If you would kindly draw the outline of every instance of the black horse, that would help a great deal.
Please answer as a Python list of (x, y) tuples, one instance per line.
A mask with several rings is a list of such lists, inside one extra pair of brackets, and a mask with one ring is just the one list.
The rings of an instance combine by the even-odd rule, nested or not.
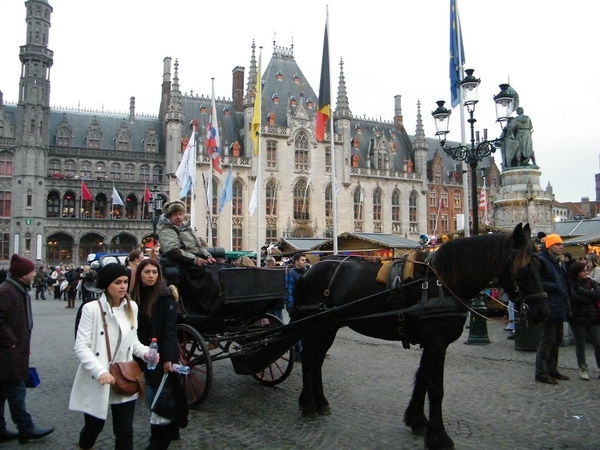
[[(412, 397), (404, 416), (404, 422), (417, 434), (425, 436), (425, 447), (431, 449), (452, 449), (455, 445), (444, 429), (442, 412), (444, 363), (447, 347), (461, 336), (467, 313), (466, 305), (495, 279), (526, 316), (530, 323), (541, 323), (547, 314), (548, 307), (538, 274), (538, 265), (529, 225), (519, 224), (510, 235), (492, 234), (452, 240), (444, 244), (435, 252), (418, 252), (405, 261), (402, 271), (387, 285), (375, 280), (381, 265), (358, 257), (330, 257), (314, 265), (297, 284), (294, 297), (295, 301), (292, 323), (320, 312), (323, 318), (319, 325), (304, 336), (302, 354), (303, 386), (299, 401), (303, 416), (310, 417), (327, 414), (331, 411), (323, 390), (322, 367), (327, 352), (333, 343), (338, 329), (345, 325), (362, 334), (387, 340), (402, 340), (405, 345), (420, 344), (423, 350), (419, 367), (416, 374)], [(429, 419), (425, 416), (424, 407), (426, 394), (429, 398)]]

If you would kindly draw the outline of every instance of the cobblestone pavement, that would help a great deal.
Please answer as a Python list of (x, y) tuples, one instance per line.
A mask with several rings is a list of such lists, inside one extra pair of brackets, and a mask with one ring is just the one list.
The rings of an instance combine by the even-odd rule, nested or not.
[[(213, 386), (207, 401), (190, 413), (190, 425), (181, 432), (182, 440), (172, 443), (170, 449), (423, 449), (423, 439), (415, 436), (401, 422), (408, 402), (421, 351), (417, 348), (403, 349), (400, 344), (367, 338), (344, 328), (339, 334), (324, 367), (325, 389), (334, 414), (311, 421), (301, 419), (297, 406), (301, 383), (301, 369), (296, 367), (288, 380), (274, 388), (262, 386), (250, 377), (236, 375), (228, 361), (215, 362)], [(490, 345), (464, 345), (469, 330), (449, 348), (446, 367), (444, 413), (446, 427), (458, 449), (567, 449), (598, 450), (600, 446), (600, 381), (597, 370), (590, 370), (592, 380), (586, 382), (578, 378), (573, 345), (560, 349), (559, 369), (573, 378), (556, 386), (533, 382), (535, 353), (516, 351), (501, 323), (488, 323)], [(74, 449), (83, 420), (82, 414), (68, 411), (68, 400), (77, 362), (72, 352), (75, 310), (65, 309), (63, 300), (34, 301), (34, 323), (31, 365), (37, 367), (42, 380), (41, 387), (28, 390), (27, 405), (38, 426), (55, 426), (56, 432), (44, 439), (26, 444), (32, 449)], [(135, 419), (135, 449), (145, 449), (148, 436), (149, 413), (144, 402), (139, 400)], [(99, 450), (113, 449), (112, 426), (110, 419), (95, 448)], [(17, 442), (0, 444), (1, 450), (22, 448)], [(594, 367), (592, 351), (588, 348), (588, 364)]]

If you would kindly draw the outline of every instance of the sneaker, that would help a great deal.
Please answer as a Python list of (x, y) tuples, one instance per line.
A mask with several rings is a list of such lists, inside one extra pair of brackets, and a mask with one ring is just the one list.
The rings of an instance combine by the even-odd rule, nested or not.
[(580, 369), (579, 375), (580, 379), (585, 380), (589, 380), (590, 378), (586, 370), (584, 369)]
[(549, 373), (549, 376), (554, 379), (557, 380), (570, 380), (570, 377), (569, 377), (558, 372), (552, 372), (554, 373)]
[(535, 376), (535, 381), (536, 381), (548, 384), (554, 384), (554, 385), (558, 384), (558, 381), (547, 374), (543, 373)]

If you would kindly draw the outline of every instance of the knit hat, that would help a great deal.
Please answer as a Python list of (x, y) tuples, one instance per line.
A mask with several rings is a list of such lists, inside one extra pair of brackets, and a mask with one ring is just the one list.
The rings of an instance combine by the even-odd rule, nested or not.
[(184, 212), (185, 210), (185, 205), (182, 201), (178, 200), (177, 200), (170, 202), (166, 203), (163, 207), (163, 213), (168, 217), (177, 212)]
[(546, 236), (545, 245), (546, 248), (550, 248), (552, 245), (559, 244), (563, 244), (563, 242), (561, 238), (558, 234), (551, 234)]
[(13, 254), (10, 263), (9, 272), (13, 277), (18, 278), (28, 274), (35, 270), (35, 266), (33, 262), (28, 259), (20, 257), (18, 254)]
[(110, 284), (114, 282), (118, 278), (124, 276), (129, 277), (129, 273), (125, 266), (118, 263), (110, 263), (101, 269), (100, 269), (98, 273), (98, 278), (96, 282), (97, 289), (106, 290)]

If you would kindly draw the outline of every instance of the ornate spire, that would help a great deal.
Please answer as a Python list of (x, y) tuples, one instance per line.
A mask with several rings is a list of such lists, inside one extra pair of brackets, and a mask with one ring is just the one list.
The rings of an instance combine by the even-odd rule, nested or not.
[(179, 83), (178, 72), (178, 61), (176, 58), (174, 65), (174, 71), (173, 82), (171, 87), (170, 98), (168, 108), (166, 115), (166, 121), (182, 121), (183, 119), (182, 110), (183, 112), (183, 107), (181, 99), (181, 95)]
[(425, 137), (421, 113), (421, 104), (419, 99), (417, 105), (417, 113), (416, 128), (415, 137), (414, 141), (412, 145), (413, 150), (423, 150), (428, 151), (428, 146)]
[(247, 92), (245, 99), (245, 104), (253, 104), (256, 85), (257, 75), (257, 71), (256, 48), (255, 41), (253, 40), (251, 48), (252, 48), (252, 53), (249, 71), (248, 75)]
[(340, 73), (338, 85), (338, 89), (336, 106), (336, 110), (334, 114), (336, 118), (352, 119), (352, 114), (349, 107), (349, 100), (348, 100), (344, 74), (343, 67), (343, 61), (340, 57)]

